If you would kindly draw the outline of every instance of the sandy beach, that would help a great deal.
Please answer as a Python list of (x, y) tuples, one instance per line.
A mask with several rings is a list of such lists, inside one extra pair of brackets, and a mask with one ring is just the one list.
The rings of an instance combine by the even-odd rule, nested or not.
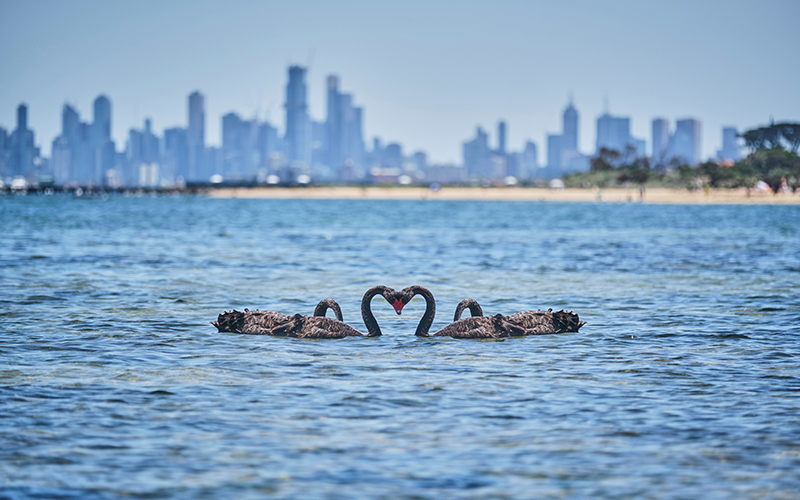
[(707, 195), (702, 191), (660, 188), (646, 189), (641, 197), (637, 188), (623, 189), (569, 189), (557, 190), (542, 188), (514, 187), (444, 187), (437, 191), (419, 187), (403, 187), (311, 186), (290, 188), (286, 187), (223, 188), (211, 189), (207, 194), (210, 198), (261, 198), (284, 199), (334, 199), (407, 200), (473, 200), (496, 201), (600, 202), (617, 203), (634, 202), (652, 204), (800, 204), (800, 193), (788, 194), (748, 193), (743, 189), (712, 189)]

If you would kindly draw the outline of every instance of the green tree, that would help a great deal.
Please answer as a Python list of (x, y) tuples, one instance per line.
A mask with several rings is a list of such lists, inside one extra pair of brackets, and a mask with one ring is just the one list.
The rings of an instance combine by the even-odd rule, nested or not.
[(598, 172), (614, 170), (614, 164), (620, 159), (621, 155), (619, 151), (602, 147), (599, 152), (598, 155), (590, 159), (590, 167), (592, 172)]
[(729, 188), (738, 187), (741, 183), (733, 167), (722, 166), (714, 161), (708, 161), (698, 165), (697, 170), (698, 174), (706, 178), (709, 185), (714, 188), (723, 187)]
[(653, 171), (650, 166), (650, 162), (648, 158), (641, 157), (634, 159), (631, 163), (621, 165), (619, 169), (618, 182), (622, 183), (629, 182), (640, 184), (644, 184), (651, 178)]
[(733, 168), (737, 176), (750, 182), (743, 185), (750, 185), (757, 180), (764, 180), (776, 192), (780, 187), (782, 178), (786, 178), (789, 185), (795, 189), (800, 185), (800, 157), (794, 152), (776, 148), (756, 151), (743, 160), (735, 164)]
[(800, 123), (785, 123), (781, 124), (781, 134), (785, 141), (788, 143), (790, 151), (796, 154), (800, 145)]
[(782, 150), (788, 147), (791, 152), (796, 153), (800, 144), (800, 123), (795, 123), (785, 122), (777, 124), (773, 123), (768, 126), (749, 130), (739, 135), (745, 140), (746, 145), (754, 152), (762, 150), (771, 149)]

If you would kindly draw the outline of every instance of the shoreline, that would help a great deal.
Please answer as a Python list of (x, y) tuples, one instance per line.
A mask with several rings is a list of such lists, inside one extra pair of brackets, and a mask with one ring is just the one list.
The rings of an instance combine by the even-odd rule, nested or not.
[(545, 188), (521, 187), (443, 187), (437, 191), (432, 191), (426, 187), (334, 186), (309, 186), (305, 187), (258, 187), (214, 188), (205, 193), (209, 198), (224, 199), (236, 198), (245, 199), (271, 199), (412, 200), (481, 201), (542, 201), (546, 202), (621, 203), (719, 205), (735, 204), (750, 205), (800, 205), (800, 193), (781, 194), (755, 193), (748, 195), (744, 189), (711, 189), (707, 195), (701, 190), (659, 188), (645, 189), (641, 199), (637, 188), (627, 188), (591, 189), (571, 188), (556, 190)]

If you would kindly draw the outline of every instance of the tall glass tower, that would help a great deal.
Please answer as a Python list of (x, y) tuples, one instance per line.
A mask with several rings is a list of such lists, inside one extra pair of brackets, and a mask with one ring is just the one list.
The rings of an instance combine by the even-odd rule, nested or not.
[(571, 98), (568, 107), (564, 109), (563, 118), (563, 138), (561, 144), (562, 150), (569, 151), (577, 151), (578, 147), (578, 113), (574, 105)]
[(652, 156), (653, 160), (656, 164), (660, 164), (667, 160), (669, 141), (669, 121), (664, 118), (657, 118), (652, 120)]
[(96, 146), (111, 140), (111, 101), (104, 95), (100, 95), (93, 101), (93, 122), (92, 126), (93, 132), (93, 138)]
[(285, 143), (287, 159), (290, 163), (300, 162), (310, 165), (311, 158), (310, 123), (307, 107), (307, 89), (305, 81), (306, 69), (300, 66), (289, 66), (289, 79), (286, 89), (286, 120)]
[(188, 96), (188, 132), (187, 137), (189, 158), (188, 159), (188, 165), (187, 180), (198, 180), (205, 177), (204, 167), (205, 149), (205, 124), (204, 97), (198, 90)]
[(676, 128), (673, 140), (672, 155), (684, 161), (690, 165), (695, 165), (701, 161), (701, 121), (693, 118), (688, 118), (676, 121)]
[(327, 107), (326, 130), (327, 160), (330, 167), (338, 168), (343, 162), (341, 147), (341, 110), (338, 86), (338, 77), (334, 75), (329, 75), (327, 79)]

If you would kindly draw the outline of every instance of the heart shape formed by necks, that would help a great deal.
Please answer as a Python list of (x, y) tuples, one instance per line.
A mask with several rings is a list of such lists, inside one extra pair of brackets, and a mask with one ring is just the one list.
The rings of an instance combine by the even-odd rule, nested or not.
[(388, 303), (392, 305), (397, 315), (401, 314), (403, 308), (411, 298), (389, 287), (380, 285), (370, 288), (365, 294), (362, 300), (362, 317), (367, 328), (369, 337), (381, 336), (381, 330), (371, 310), (371, 299), (377, 295), (382, 296)]

